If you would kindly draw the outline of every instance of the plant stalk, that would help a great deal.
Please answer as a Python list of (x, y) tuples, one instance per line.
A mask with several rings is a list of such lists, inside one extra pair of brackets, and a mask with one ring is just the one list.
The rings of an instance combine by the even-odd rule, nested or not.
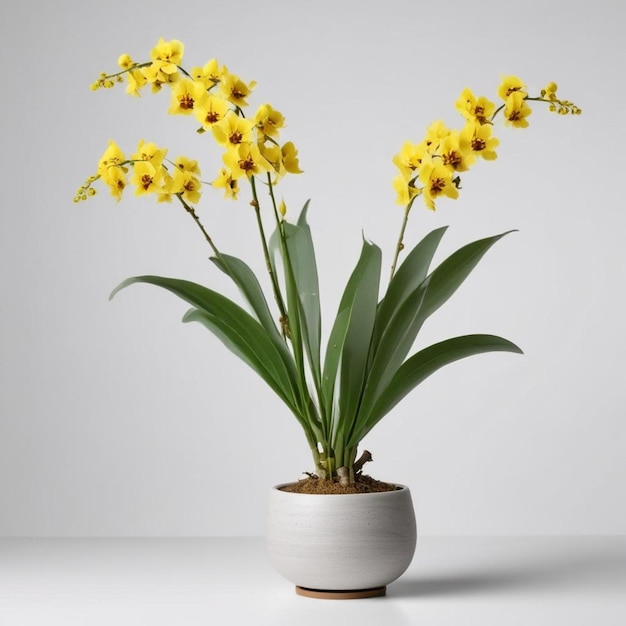
[(401, 226), (395, 249), (395, 251), (390, 273), (390, 282), (393, 277), (395, 273), (400, 252), (404, 249), (404, 245), (403, 241), (408, 221), (410, 210), (412, 206), (413, 201), (412, 200), (406, 205)]
[(193, 206), (189, 205), (184, 199), (181, 194), (176, 194), (176, 196), (182, 204), (185, 209), (191, 216), (194, 220), (196, 224), (203, 234), (205, 239), (217, 257), (219, 258), (221, 255), (218, 249), (209, 234), (204, 227), (199, 218)]
[(281, 330), (284, 337), (289, 336), (288, 327), (288, 316), (284, 301), (277, 278), (273, 270), (270, 258), (269, 250), (260, 212), (260, 204), (258, 198), (254, 176), (249, 177), (251, 186), (253, 199), (251, 203), (255, 211), (256, 218), (262, 245), (266, 268), (270, 277), (275, 300), (278, 306), (280, 314)]

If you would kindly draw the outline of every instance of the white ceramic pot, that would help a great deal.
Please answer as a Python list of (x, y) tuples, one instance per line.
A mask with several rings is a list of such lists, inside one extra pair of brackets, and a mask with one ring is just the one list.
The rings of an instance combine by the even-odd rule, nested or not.
[(416, 542), (416, 526), (414, 509), (408, 487), (399, 484), (397, 490), (388, 492), (341, 495), (300, 494), (282, 491), (278, 485), (270, 491), (266, 528), (266, 539), (270, 557), (277, 571), (294, 584), (299, 594), (303, 589), (335, 592), (378, 589), (382, 595), (386, 586), (406, 571), (414, 554)]

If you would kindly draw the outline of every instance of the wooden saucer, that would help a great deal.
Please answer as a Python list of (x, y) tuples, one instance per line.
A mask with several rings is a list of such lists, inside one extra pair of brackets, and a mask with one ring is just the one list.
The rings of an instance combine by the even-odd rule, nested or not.
[(373, 588), (358, 590), (319, 590), (296, 586), (296, 594), (307, 597), (321, 599), (341, 599), (345, 600), (378, 597), (386, 595), (386, 586), (382, 586)]

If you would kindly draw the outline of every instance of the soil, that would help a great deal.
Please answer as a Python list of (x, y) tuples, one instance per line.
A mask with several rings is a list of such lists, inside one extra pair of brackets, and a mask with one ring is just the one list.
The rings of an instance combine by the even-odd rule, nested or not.
[(376, 480), (366, 475), (357, 475), (353, 485), (343, 486), (336, 480), (324, 480), (314, 476), (310, 476), (299, 481), (285, 486), (280, 489), (284, 491), (307, 494), (352, 494), (394, 491), (398, 489), (397, 485)]

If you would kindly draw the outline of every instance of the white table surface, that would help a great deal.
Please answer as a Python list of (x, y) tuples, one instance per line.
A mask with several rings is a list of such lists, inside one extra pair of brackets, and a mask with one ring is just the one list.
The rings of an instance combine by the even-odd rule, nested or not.
[(387, 597), (362, 600), (318, 600), (296, 596), (293, 587), (272, 569), (262, 538), (134, 539), (0, 539), (0, 625), (5, 626), (82, 626), (239, 625), (340, 626), (451, 625), (613, 626), (626, 626), (626, 536), (603, 537), (419, 537), (416, 554), (407, 573), (388, 587)]

